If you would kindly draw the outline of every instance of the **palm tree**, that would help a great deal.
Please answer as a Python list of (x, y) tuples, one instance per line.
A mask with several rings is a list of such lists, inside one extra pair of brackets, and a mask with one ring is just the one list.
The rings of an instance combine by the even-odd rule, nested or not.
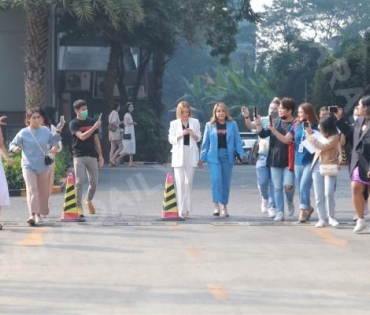
[(26, 108), (38, 106), (44, 106), (45, 96), (45, 80), (47, 51), (48, 47), (49, 23), (50, 15), (53, 9), (66, 12), (80, 20), (92, 23), (97, 20), (109, 21), (109, 25), (115, 29), (119, 29), (124, 21), (128, 25), (133, 18), (129, 5), (135, 3), (140, 3), (140, 0), (116, 0), (112, 1), (100, 0), (25, 0), (21, 1), (17, 0), (0, 0), (0, 10), (6, 10), (14, 8), (20, 8), (24, 10), (26, 15), (25, 53), (24, 57), (25, 69), (25, 88)]

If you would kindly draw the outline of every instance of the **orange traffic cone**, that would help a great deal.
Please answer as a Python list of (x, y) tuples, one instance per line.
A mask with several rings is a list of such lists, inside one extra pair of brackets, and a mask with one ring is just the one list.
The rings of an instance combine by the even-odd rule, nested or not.
[(67, 179), (65, 195), (63, 207), (63, 211), (61, 219), (61, 221), (74, 222), (84, 222), (85, 220), (84, 218), (80, 218), (78, 213), (78, 209), (77, 207), (75, 190), (74, 186), (75, 180), (74, 182), (74, 177), (72, 173), (69, 173)]
[(177, 203), (174, 184), (173, 177), (171, 173), (168, 173), (166, 177), (166, 178), (163, 203), (162, 216), (162, 220), (169, 221), (184, 220), (183, 218), (179, 217), (178, 212)]

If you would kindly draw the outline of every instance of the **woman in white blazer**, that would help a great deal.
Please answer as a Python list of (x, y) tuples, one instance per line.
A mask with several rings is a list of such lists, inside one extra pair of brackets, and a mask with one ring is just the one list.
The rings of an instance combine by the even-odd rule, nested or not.
[(199, 160), (199, 151), (197, 143), (201, 139), (200, 126), (199, 122), (196, 118), (191, 118), (191, 108), (188, 102), (183, 101), (178, 104), (176, 112), (176, 120), (171, 121), (169, 131), (168, 140), (172, 145), (172, 162), (171, 164), (174, 169), (174, 171), (177, 195), (179, 216), (185, 218), (192, 211), (191, 200), (191, 192), (195, 168), (197, 167)]

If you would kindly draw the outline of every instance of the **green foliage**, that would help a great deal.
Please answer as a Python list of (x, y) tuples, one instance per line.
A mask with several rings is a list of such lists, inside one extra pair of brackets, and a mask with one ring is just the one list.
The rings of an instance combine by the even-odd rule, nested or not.
[[(14, 163), (13, 165), (4, 164), (4, 168), (8, 184), (9, 189), (25, 189), (25, 184), (22, 172), (21, 161), (21, 153), (11, 154), (11, 158), (13, 159)], [(57, 184), (60, 179), (65, 177), (67, 168), (69, 164), (70, 158), (70, 153), (64, 149), (56, 155), (55, 162), (55, 166), (54, 179)]]
[[(250, 67), (240, 68), (239, 64), (233, 63), (228, 67), (218, 66), (216, 70), (216, 75), (212, 82), (202, 82), (200, 76), (195, 76), (192, 83), (183, 78), (184, 82), (185, 93), (176, 103), (181, 100), (187, 100), (195, 107), (203, 111), (206, 118), (211, 116), (213, 107), (216, 102), (221, 101), (225, 103), (229, 107), (231, 114), (236, 117), (240, 115), (240, 106), (245, 105), (250, 106), (255, 105), (261, 110), (267, 109), (268, 103), (273, 96), (272, 92), (267, 88), (264, 76), (257, 73)], [(261, 102), (261, 94), (265, 97)]]
[(14, 164), (13, 165), (9, 165), (6, 163), (4, 164), (4, 168), (7, 180), (9, 190), (10, 189), (24, 189), (25, 185), (22, 173), (21, 160), (21, 153), (18, 153), (11, 156), (12, 160), (13, 158)]
[(67, 169), (71, 160), (71, 155), (68, 149), (63, 148), (63, 150), (56, 155), (55, 160), (54, 179), (55, 183), (58, 183), (60, 179), (65, 178)]
[(135, 128), (136, 142), (136, 154), (135, 159), (143, 161), (162, 163), (167, 163), (169, 159), (170, 150), (170, 146), (167, 139), (167, 131), (163, 129), (162, 123), (156, 116), (154, 112), (150, 113), (150, 111), (146, 110), (142, 110), (138, 109), (137, 116), (133, 119), (139, 123)]

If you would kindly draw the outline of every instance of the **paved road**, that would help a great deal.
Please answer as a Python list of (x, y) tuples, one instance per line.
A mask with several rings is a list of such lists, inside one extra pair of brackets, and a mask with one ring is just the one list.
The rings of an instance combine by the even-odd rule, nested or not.
[(98, 212), (96, 216), (87, 216), (87, 223), (59, 223), (64, 196), (60, 194), (50, 197), (51, 215), (42, 228), (29, 228), (24, 223), (27, 217), (24, 197), (12, 198), (12, 206), (4, 211), (3, 220), (6, 228), (0, 233), (0, 314), (241, 314), (368, 314), (370, 309), (369, 276), (368, 268), (370, 257), (368, 232), (356, 236), (352, 231), (352, 211), (349, 186), (346, 170), (342, 170), (337, 187), (337, 215), (341, 224), (339, 228), (315, 229), (313, 224), (296, 224), (297, 214), (284, 222), (275, 224), (259, 212), (260, 199), (255, 184), (254, 167), (247, 165), (235, 166), (230, 204), (230, 218), (213, 218), (207, 170), (196, 171), (194, 187), (194, 211), (186, 222), (164, 222), (160, 220), (165, 175), (169, 168), (156, 165), (144, 165), (136, 168), (121, 167), (117, 169), (107, 168), (101, 170), (100, 185), (95, 201)]

